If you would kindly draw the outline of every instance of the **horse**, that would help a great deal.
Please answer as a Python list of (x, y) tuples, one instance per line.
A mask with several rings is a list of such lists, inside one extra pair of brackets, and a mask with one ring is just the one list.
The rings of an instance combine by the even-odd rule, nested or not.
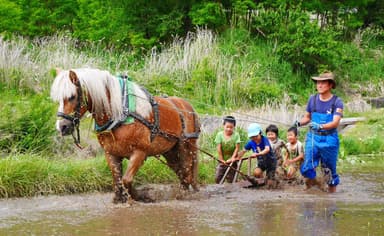
[[(50, 97), (59, 104), (57, 115), (56, 128), (62, 136), (72, 135), (78, 146), (80, 142), (79, 125), (81, 119), (87, 111), (92, 114), (95, 125), (95, 129), (99, 143), (104, 150), (106, 160), (112, 174), (114, 194), (113, 203), (125, 203), (128, 199), (140, 200), (138, 194), (133, 185), (133, 178), (148, 156), (158, 157), (161, 155), (165, 157), (167, 165), (176, 173), (183, 189), (198, 191), (197, 181), (198, 161), (198, 151), (197, 142), (200, 132), (200, 123), (199, 118), (191, 104), (184, 99), (175, 96), (169, 97), (153, 96), (144, 88), (133, 82), (126, 76), (115, 77), (108, 71), (90, 68), (80, 68), (67, 70), (58, 70), (51, 88)], [(123, 176), (122, 162), (126, 157), (129, 161), (126, 171)]]

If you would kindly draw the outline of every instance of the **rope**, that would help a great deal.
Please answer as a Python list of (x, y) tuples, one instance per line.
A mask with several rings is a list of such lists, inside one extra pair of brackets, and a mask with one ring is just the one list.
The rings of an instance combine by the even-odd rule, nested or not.
[[(272, 120), (260, 117), (261, 116), (255, 116), (244, 113), (243, 113), (236, 111), (232, 113), (234, 113), (245, 116), (249, 117), (252, 119), (238, 118), (235, 120), (249, 122), (253, 122), (256, 120), (260, 120), (265, 122), (266, 123), (274, 123), (283, 125), (289, 127), (293, 125), (283, 122), (275, 120)], [(142, 97), (135, 94), (132, 95), (136, 97), (136, 98), (146, 100), (144, 101), (148, 101), (148, 99), (146, 97)], [(179, 109), (179, 111), (185, 112), (191, 114), (196, 114), (196, 112), (192, 112), (188, 110)], [(173, 109), (173, 107), (163, 104), (158, 104), (158, 106), (166, 107), (172, 109)], [(216, 106), (210, 105), (205, 103), (199, 103), (207, 106), (216, 107), (218, 106)], [(183, 99), (191, 103), (192, 100), (187, 99)], [(221, 109), (224, 110), (224, 109), (225, 108)]]

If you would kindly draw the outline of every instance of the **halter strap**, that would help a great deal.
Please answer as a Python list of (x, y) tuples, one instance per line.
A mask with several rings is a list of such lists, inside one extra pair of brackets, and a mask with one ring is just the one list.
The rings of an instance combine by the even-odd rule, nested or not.
[(77, 80), (77, 83), (75, 83), (76, 88), (77, 92), (77, 102), (76, 107), (74, 113), (68, 114), (66, 114), (62, 112), (57, 112), (57, 116), (67, 120), (71, 121), (77, 133), (76, 137), (74, 133), (75, 132), (72, 132), (72, 136), (76, 145), (77, 146), (82, 149), (81, 145), (80, 144), (80, 132), (79, 128), (80, 122), (80, 117), (81, 113), (80, 112), (81, 108), (81, 104), (83, 95), (81, 85), (80, 80)]

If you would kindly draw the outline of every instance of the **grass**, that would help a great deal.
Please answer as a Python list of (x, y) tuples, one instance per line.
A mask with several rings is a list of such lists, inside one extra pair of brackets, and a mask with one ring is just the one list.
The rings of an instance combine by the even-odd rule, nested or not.
[(16, 197), (55, 194), (61, 194), (76, 193), (90, 191), (100, 191), (111, 190), (111, 179), (109, 170), (102, 158), (98, 158), (85, 160), (51, 160), (35, 155), (17, 155), (11, 157), (0, 159), (0, 197)]
[(10, 41), (6, 41), (0, 37), (0, 87), (4, 87), (7, 89), (16, 89), (18, 92), (29, 91), (40, 93), (49, 91), (52, 82), (55, 75), (55, 68), (60, 68), (67, 69), (83, 67), (91, 67), (109, 70), (113, 72), (123, 72), (127, 70), (128, 66), (135, 67), (137, 63), (132, 63), (133, 55), (129, 52), (123, 52), (119, 53), (112, 50), (105, 49), (96, 44), (81, 44), (76, 40), (65, 35), (60, 34), (50, 37), (40, 38), (34, 41), (30, 41), (20, 37), (15, 37)]
[[(100, 155), (94, 158), (84, 159), (73, 158), (61, 159), (51, 159), (35, 155), (26, 154), (24, 155), (15, 155), (0, 159), (0, 198), (19, 197), (27, 197), (39, 195), (60, 194), (67, 194), (97, 191), (112, 191), (112, 176), (108, 166), (104, 157)], [(147, 183), (167, 183), (178, 184), (179, 182), (175, 173), (162, 162), (153, 157), (149, 157), (145, 162), (135, 177), (134, 184), (139, 185)], [(209, 162), (203, 162), (200, 166), (198, 179), (200, 184), (213, 183), (214, 170)], [(123, 169), (126, 169), (128, 161), (126, 159), (123, 163)]]
[(346, 132), (342, 134), (342, 145), (345, 156), (355, 155), (374, 154), (384, 153), (384, 119), (382, 115), (384, 109), (375, 109), (365, 113), (359, 114), (367, 119), (362, 122), (357, 123), (355, 128), (346, 131)]
[(360, 155), (351, 155), (343, 159), (340, 159), (338, 164), (338, 168), (341, 172), (354, 173), (366, 173), (370, 174), (377, 173), (382, 173), (382, 171), (384, 167), (384, 153), (379, 153), (381, 154), (367, 155), (368, 154)]

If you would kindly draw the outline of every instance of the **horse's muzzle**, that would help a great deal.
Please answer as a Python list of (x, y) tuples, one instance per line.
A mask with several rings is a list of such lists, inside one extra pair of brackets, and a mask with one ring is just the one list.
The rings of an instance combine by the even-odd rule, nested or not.
[(56, 125), (56, 127), (58, 131), (63, 136), (69, 135), (73, 133), (74, 129), (73, 123), (70, 121), (66, 119), (60, 119), (62, 120), (57, 120)]

